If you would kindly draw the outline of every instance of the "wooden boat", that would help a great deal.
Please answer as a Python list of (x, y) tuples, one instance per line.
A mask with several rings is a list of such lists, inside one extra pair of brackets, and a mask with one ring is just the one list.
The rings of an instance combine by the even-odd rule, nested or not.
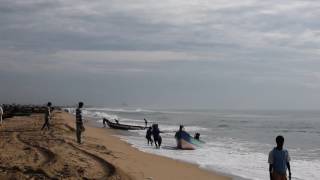
[[(179, 139), (178, 141), (177, 139), (177, 143), (178, 149), (187, 150), (195, 150), (197, 147), (193, 144), (183, 139)], [(180, 148), (179, 146), (180, 144)]]
[(195, 139), (192, 137), (187, 133), (183, 131), (183, 133), (182, 131), (179, 139), (176, 139), (177, 143), (177, 149), (188, 150), (194, 150), (200, 147), (201, 147), (201, 145), (205, 142)]
[(125, 130), (143, 130), (147, 127), (143, 126), (129, 125), (117, 123), (114, 123), (106, 119), (107, 125), (111, 128)]

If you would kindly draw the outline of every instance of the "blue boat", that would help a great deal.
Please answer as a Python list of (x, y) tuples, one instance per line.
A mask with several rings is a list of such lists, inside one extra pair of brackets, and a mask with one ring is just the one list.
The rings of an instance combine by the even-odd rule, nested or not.
[(186, 132), (184, 131), (182, 131), (180, 135), (180, 138), (175, 139), (177, 140), (177, 147), (178, 149), (187, 150), (194, 150), (200, 147), (204, 142), (199, 140), (195, 139)]

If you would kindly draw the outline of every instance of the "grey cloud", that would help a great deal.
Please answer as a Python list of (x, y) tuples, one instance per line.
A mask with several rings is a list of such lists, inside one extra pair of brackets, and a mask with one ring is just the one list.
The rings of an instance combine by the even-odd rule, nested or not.
[[(0, 89), (1, 94), (10, 94), (10, 99), (17, 98), (25, 102), (29, 101), (38, 102), (53, 98), (62, 103), (69, 103), (81, 97), (92, 103), (113, 105), (127, 100), (134, 104), (148, 105), (177, 106), (182, 105), (230, 108), (263, 108), (274, 107), (273, 99), (282, 108), (288, 106), (292, 108), (302, 107), (302, 105), (291, 103), (295, 98), (310, 107), (320, 104), (310, 100), (313, 96), (320, 101), (316, 93), (319, 88), (319, 65), (317, 61), (319, 56), (319, 1), (293, 1), (289, 0), (277, 1), (248, 0), (242, 1), (211, 0), (197, 1), (168, 0), (160, 1), (120, 1), (116, 0), (106, 1), (101, 0), (93, 1), (76, 0), (62, 1), (24, 1), (2, 0), (0, 4), (0, 83), (7, 83), (6, 87)], [(29, 98), (22, 96), (25, 91)], [(275, 97), (280, 94), (281, 100)], [(36, 98), (33, 93), (40, 95)], [(58, 85), (62, 89), (56, 90)]]
[[(318, 24), (310, 16), (310, 11), (317, 12), (313, 3), (311, 7), (301, 3), (301, 8), (298, 2), (291, 7), (285, 2), (287, 9), (277, 7), (277, 2), (262, 3), (258, 1), (249, 1), (227, 5), (220, 3), (189, 3), (181, 1), (174, 3), (165, 1), (161, 4), (153, 2), (139, 2), (133, 3), (112, 1), (108, 2), (102, 1), (89, 2), (85, 1), (67, 1), (40, 3), (36, 0), (35, 3), (9, 3), (11, 8), (16, 10), (15, 14), (9, 15), (3, 11), (7, 20), (1, 30), (2, 40), (2, 46), (14, 47), (18, 49), (37, 49), (35, 48), (82, 50), (160, 50), (186, 50), (207, 51), (216, 49), (229, 52), (246, 46), (250, 46), (250, 51), (256, 51), (252, 46), (257, 46), (265, 39), (261, 39), (266, 33), (275, 32), (286, 34), (287, 38), (283, 39), (268, 36), (269, 42), (264, 42), (265, 46), (284, 45), (291, 46), (289, 39), (298, 38), (296, 33), (301, 33), (306, 29), (303, 27), (317, 28)], [(261, 13), (267, 10), (275, 12), (272, 14)], [(301, 10), (308, 13), (307, 17), (301, 14)], [(231, 46), (236, 48), (227, 48)]]

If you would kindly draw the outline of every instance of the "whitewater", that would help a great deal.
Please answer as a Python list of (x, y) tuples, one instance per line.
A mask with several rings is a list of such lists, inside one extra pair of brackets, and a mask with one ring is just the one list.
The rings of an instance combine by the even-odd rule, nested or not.
[[(150, 126), (153, 122), (159, 124), (160, 130), (165, 132), (161, 134), (163, 141), (162, 149), (157, 149), (153, 146), (148, 146), (145, 137), (145, 130), (137, 131), (121, 132), (117, 135), (123, 140), (142, 151), (172, 158), (196, 164), (202, 168), (219, 172), (231, 175), (236, 179), (264, 180), (269, 178), (268, 165), (267, 161), (269, 152), (275, 145), (275, 136), (282, 134), (285, 138), (285, 147), (289, 152), (291, 157), (292, 177), (293, 180), (320, 180), (320, 112), (314, 111), (237, 111), (198, 110), (190, 109), (185, 110), (167, 109), (118, 108), (104, 108), (87, 108), (83, 111), (83, 115), (94, 121), (97, 126), (102, 127), (102, 118), (107, 118), (112, 120), (119, 119), (121, 123), (136, 125), (144, 125), (144, 117), (148, 120)], [(203, 146), (193, 151), (171, 150), (175, 145), (174, 133), (178, 129), (180, 124), (184, 125), (186, 130), (192, 135), (198, 132), (201, 134), (201, 139), (206, 142)]]

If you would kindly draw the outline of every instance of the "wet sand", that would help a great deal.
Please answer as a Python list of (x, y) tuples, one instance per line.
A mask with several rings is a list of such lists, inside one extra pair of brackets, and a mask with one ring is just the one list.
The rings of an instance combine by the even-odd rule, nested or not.
[(231, 179), (217, 174), (213, 172), (200, 169), (195, 165), (159, 156), (141, 152), (121, 140), (113, 135), (113, 131), (108, 129), (91, 127), (85, 124), (86, 128), (83, 139), (84, 143), (79, 145), (75, 141), (75, 119), (72, 115), (62, 112), (55, 112), (53, 117), (51, 130), (41, 131), (40, 129), (43, 123), (44, 119), (42, 114), (34, 114), (29, 117), (16, 117), (5, 120), (3, 125), (0, 129), (0, 179), (108, 179), (112, 180), (121, 179), (126, 180), (133, 179), (140, 180), (144, 179), (163, 180), (220, 180)]

